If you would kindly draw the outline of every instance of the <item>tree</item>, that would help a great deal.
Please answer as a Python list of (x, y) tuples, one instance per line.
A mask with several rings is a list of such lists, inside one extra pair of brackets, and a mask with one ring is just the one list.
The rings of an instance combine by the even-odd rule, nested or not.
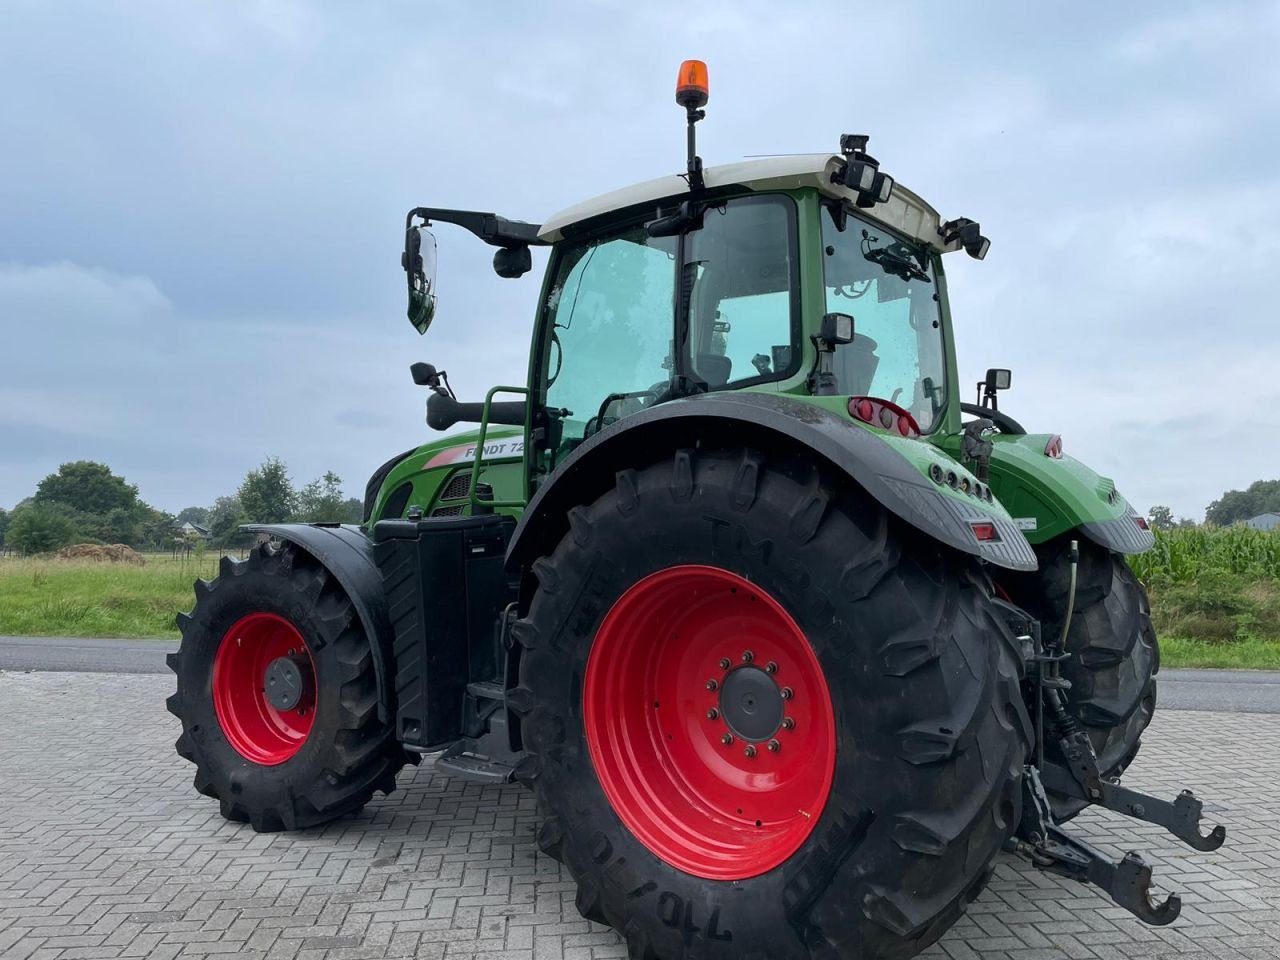
[(5, 537), (10, 515), (5, 509), (0, 508), (0, 548), (4, 548), (6, 544)]
[(342, 523), (359, 524), (362, 522), (364, 505), (362, 500), (356, 496), (343, 501), (340, 517)]
[(77, 530), (77, 536), (83, 541), (92, 540), (104, 543), (117, 544), (138, 545), (142, 537), (141, 511), (137, 509), (115, 508), (102, 515), (84, 514), (72, 514), (71, 518)]
[(57, 506), (49, 504), (34, 503), (16, 508), (11, 515), (6, 532), (6, 543), (12, 548), (24, 554), (52, 552), (72, 542), (76, 536), (75, 524), (68, 512)]
[(277, 458), (269, 457), (259, 468), (250, 471), (239, 489), (238, 496), (248, 522), (259, 523), (277, 523), (286, 521), (294, 514), (297, 497), (292, 487), (285, 464)]
[(1168, 506), (1160, 505), (1156, 505), (1151, 507), (1148, 513), (1149, 522), (1154, 528), (1162, 530), (1168, 530), (1176, 526), (1172, 511)]
[(1206, 512), (1206, 522), (1224, 526), (1247, 520), (1264, 513), (1280, 513), (1280, 480), (1257, 480), (1243, 491), (1231, 490), (1210, 504)]
[(194, 506), (190, 506), (180, 511), (174, 519), (175, 525), (180, 526), (184, 523), (189, 522), (207, 527), (209, 523), (210, 508)]
[(243, 507), (238, 497), (233, 495), (218, 498), (208, 512), (208, 525), (215, 544), (222, 547), (241, 545), (246, 539), (239, 527), (245, 520)]
[(344, 499), (340, 477), (331, 471), (327, 471), (321, 478), (306, 484), (298, 494), (296, 520), (303, 522), (346, 522), (343, 515)]
[(149, 546), (155, 548), (169, 548), (178, 534), (176, 518), (172, 515), (143, 504), (143, 515), (140, 522), (142, 541)]
[(55, 504), (83, 513), (104, 516), (115, 510), (133, 511), (139, 504), (137, 487), (116, 475), (104, 464), (91, 461), (76, 461), (62, 464), (56, 473), (46, 476), (38, 485), (34, 498), (37, 503), (50, 505)]

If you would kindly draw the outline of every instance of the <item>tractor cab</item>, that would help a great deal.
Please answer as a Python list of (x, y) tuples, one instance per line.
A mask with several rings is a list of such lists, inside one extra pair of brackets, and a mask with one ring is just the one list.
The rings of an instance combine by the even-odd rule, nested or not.
[[(534, 226), (487, 214), (419, 208), (409, 213), (405, 261), (409, 280), (410, 320), (424, 332), (434, 315), (434, 239), (427, 228), (432, 220), (458, 223), (498, 248), (494, 267), (501, 276), (517, 276), (528, 268), (530, 244), (552, 247), (534, 330), (527, 402), (491, 405), (489, 423), (528, 424), (531, 489), (586, 440), (620, 420), (674, 400), (727, 390), (847, 398), (846, 416), (869, 428), (916, 439), (947, 427), (958, 433), (960, 410), (941, 256), (961, 248), (980, 260), (990, 244), (970, 219), (945, 220), (917, 195), (895, 183), (867, 151), (867, 136), (845, 135), (835, 153), (771, 157), (704, 169), (696, 152), (694, 130), (706, 100), (686, 93), (677, 99), (688, 111), (688, 171), (631, 186), (575, 205)], [(438, 388), (427, 419), (435, 427), (481, 418), (482, 404), (461, 404)]]

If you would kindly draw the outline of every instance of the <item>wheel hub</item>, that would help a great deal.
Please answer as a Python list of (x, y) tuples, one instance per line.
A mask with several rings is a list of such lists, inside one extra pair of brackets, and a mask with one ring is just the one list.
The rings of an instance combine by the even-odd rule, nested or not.
[(268, 665), (265, 672), (263, 690), (268, 701), (277, 711), (287, 711), (296, 709), (304, 694), (304, 666), (296, 655), (292, 656), (285, 655), (272, 660)]
[(785, 705), (780, 688), (769, 673), (759, 667), (747, 665), (732, 669), (724, 679), (720, 687), (719, 712), (730, 732), (741, 740), (758, 743), (772, 739), (782, 727)]

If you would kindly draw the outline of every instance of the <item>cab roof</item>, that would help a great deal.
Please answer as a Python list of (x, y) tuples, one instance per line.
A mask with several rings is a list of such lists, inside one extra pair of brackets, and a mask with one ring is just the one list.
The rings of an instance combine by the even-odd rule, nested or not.
[[(853, 190), (832, 182), (832, 175), (846, 160), (838, 154), (821, 153), (770, 157), (710, 167), (703, 172), (707, 189), (741, 186), (753, 191), (770, 191), (814, 187), (826, 196), (854, 202), (858, 196)], [(562, 210), (545, 221), (538, 238), (550, 244), (561, 240), (567, 228), (609, 213), (644, 204), (677, 199), (690, 193), (684, 176), (670, 175), (628, 186), (587, 200)], [(937, 211), (911, 191), (896, 183), (889, 201), (858, 212), (944, 252), (959, 249), (959, 243), (944, 244), (938, 229), (943, 221)]]

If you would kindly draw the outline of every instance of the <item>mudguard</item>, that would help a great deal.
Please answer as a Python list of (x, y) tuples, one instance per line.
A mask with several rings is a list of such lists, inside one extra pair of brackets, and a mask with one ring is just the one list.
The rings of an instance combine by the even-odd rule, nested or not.
[(286, 523), (245, 525), (244, 529), (294, 543), (314, 557), (329, 570), (346, 592), (370, 639), (371, 654), (378, 687), (378, 714), (381, 721), (391, 723), (394, 716), (393, 681), (386, 646), (392, 633), (386, 595), (381, 575), (373, 559), (373, 544), (359, 527), (351, 525)]
[(1124, 554), (1144, 553), (1154, 546), (1154, 536), (1144, 521), (1117, 490), (1113, 481), (1100, 475), (1081, 462), (1069, 456), (1052, 457), (1044, 455), (1052, 434), (994, 436), (990, 475), (991, 487), (1013, 515), (1031, 543), (1039, 544), (1074, 530), (1112, 551)]
[[(1003, 507), (930, 480), (929, 467), (935, 463), (975, 484), (973, 476), (930, 444), (870, 430), (822, 406), (781, 395), (744, 391), (705, 394), (667, 403), (625, 418), (584, 442), (541, 484), (526, 509), (508, 550), (508, 567), (518, 568), (551, 551), (568, 528), (567, 513), (574, 505), (591, 501), (613, 485), (616, 471), (655, 460), (679, 448), (700, 445), (753, 444), (767, 451), (801, 446), (849, 477), (893, 514), (941, 543), (1004, 568), (1027, 571), (1037, 569), (1035, 552)], [(998, 538), (980, 542), (973, 531), (973, 523), (991, 523)]]

